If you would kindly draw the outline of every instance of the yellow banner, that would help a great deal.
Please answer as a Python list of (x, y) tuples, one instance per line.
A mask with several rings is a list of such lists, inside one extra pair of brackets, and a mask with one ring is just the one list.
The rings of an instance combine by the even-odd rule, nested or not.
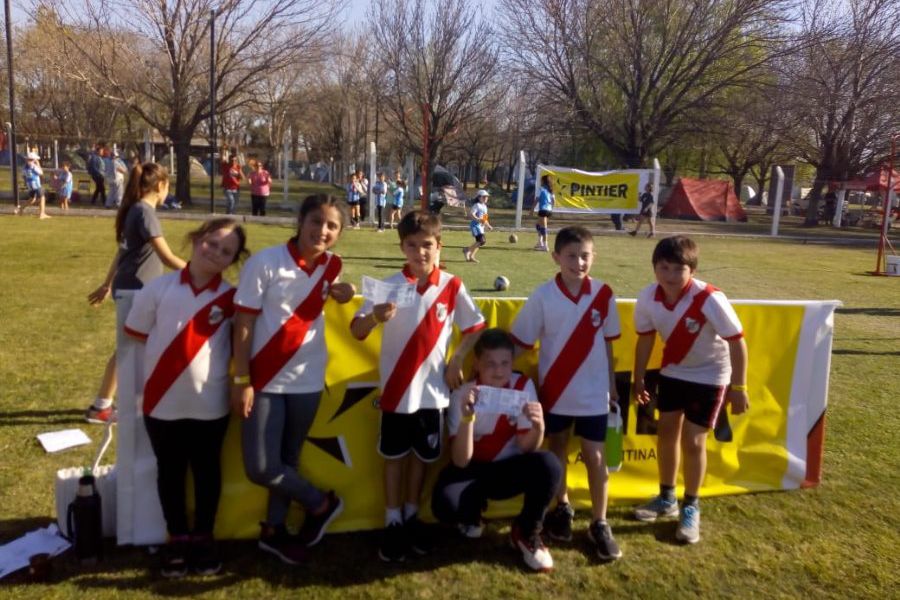
[(550, 175), (553, 185), (555, 199), (554, 212), (574, 212), (636, 214), (640, 209), (639, 197), (652, 175), (652, 170), (634, 170), (599, 172), (590, 172), (561, 167), (538, 165), (538, 181), (542, 175)]
[[(806, 462), (811, 423), (820, 423), (824, 412), (824, 396), (818, 405), (802, 377), (827, 377), (828, 365), (795, 367), (812, 356), (830, 356), (830, 308), (822, 313), (825, 324), (810, 324), (808, 303), (737, 304), (735, 308), (744, 326), (749, 352), (749, 376), (750, 412), (736, 417), (726, 413), (708, 439), (708, 472), (702, 495), (716, 495), (799, 487), (810, 475)], [(345, 502), (345, 510), (331, 530), (342, 531), (383, 527), (382, 461), (376, 450), (380, 414), (373, 404), (377, 391), (377, 360), (380, 343), (379, 328), (364, 342), (358, 342), (349, 335), (349, 322), (362, 299), (344, 305), (328, 304), (325, 312), (329, 353), (325, 394), (301, 457), (300, 472), (322, 489), (335, 489)], [(632, 502), (652, 496), (657, 490), (656, 451), (656, 413), (653, 407), (639, 408), (629, 398), (635, 336), (632, 323), (633, 301), (619, 301), (623, 335), (614, 344), (614, 360), (625, 425), (624, 458), (621, 470), (610, 475), (610, 502)], [(239, 422), (232, 420), (223, 451), (223, 490), (216, 527), (217, 538), (246, 538), (258, 536), (258, 522), (265, 519), (267, 491), (246, 480), (240, 452)], [(491, 326), (509, 327), (523, 299), (478, 299), (478, 303)], [(573, 440), (568, 479), (571, 499), (578, 508), (589, 508), (588, 482)], [(489, 516), (517, 514), (521, 500), (490, 504)], [(521, 354), (515, 366), (535, 378), (537, 351)], [(428, 495), (442, 464), (430, 467), (423, 506), (426, 518), (430, 513)], [(647, 376), (652, 378), (660, 363), (662, 344), (658, 339)], [(295, 506), (289, 520), (295, 524), (302, 518)], [(817, 348), (800, 344), (821, 344), (824, 339), (828, 347)], [(798, 475), (789, 477), (789, 461)]]

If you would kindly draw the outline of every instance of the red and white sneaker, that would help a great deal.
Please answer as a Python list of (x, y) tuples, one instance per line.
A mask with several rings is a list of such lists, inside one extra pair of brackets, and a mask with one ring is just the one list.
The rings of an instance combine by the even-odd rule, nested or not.
[(92, 405), (86, 410), (84, 418), (88, 423), (97, 424), (105, 424), (117, 422), (117, 410), (113, 405), (103, 409), (98, 409)]
[(523, 559), (527, 566), (533, 570), (543, 572), (548, 572), (553, 570), (553, 560), (540, 535), (540, 531), (536, 529), (531, 534), (525, 534), (517, 523), (513, 523), (510, 536), (510, 542), (514, 549), (518, 549), (522, 554)]

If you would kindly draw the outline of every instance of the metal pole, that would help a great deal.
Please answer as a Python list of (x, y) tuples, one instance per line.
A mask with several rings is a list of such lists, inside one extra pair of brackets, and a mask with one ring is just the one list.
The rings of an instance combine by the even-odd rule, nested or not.
[(210, 213), (215, 213), (215, 180), (216, 168), (219, 164), (216, 158), (216, 138), (217, 140), (215, 119), (216, 107), (216, 59), (215, 26), (216, 8), (210, 9), (210, 111), (209, 132), (210, 154)]
[(781, 167), (779, 165), (776, 169), (776, 177), (777, 181), (776, 186), (776, 192), (775, 203), (773, 213), (773, 219), (771, 229), (771, 236), (778, 236), (778, 231), (782, 207), (784, 173)]
[[(519, 171), (517, 181), (517, 196), (516, 201), (515, 228), (519, 230), (522, 226), (522, 213), (524, 200), (526, 171), (526, 156), (524, 151), (520, 150), (519, 157)], [(537, 197), (539, 183), (536, 179), (535, 184), (535, 201)]]
[(54, 151), (54, 169), (59, 169), (59, 147), (58, 140), (54, 139), (53, 143)]
[(291, 127), (287, 129), (284, 136), (282, 154), (283, 152), (282, 161), (283, 195), (283, 203), (287, 205), (288, 199), (289, 184), (288, 177), (288, 170), (289, 146), (292, 135)]
[(878, 252), (876, 268), (873, 274), (879, 275), (884, 274), (885, 246), (886, 245), (889, 220), (891, 189), (894, 184), (892, 180), (894, 165), (894, 157), (896, 150), (896, 140), (900, 134), (895, 134), (891, 136), (891, 154), (889, 160), (889, 168), (883, 204), (883, 216), (878, 247)]
[(12, 32), (10, 0), (4, 0), (5, 20), (5, 27), (7, 47), (7, 57), (9, 92), (9, 110), (10, 112), (8, 126), (8, 143), (10, 152), (11, 172), (11, 180), (13, 199), (16, 210), (20, 209), (18, 186), (18, 173), (16, 155), (16, 132), (15, 109), (14, 83), (13, 68), (13, 55)]
[(377, 164), (376, 146), (374, 142), (370, 142), (368, 151), (369, 173), (369, 204), (368, 209), (369, 221), (374, 224), (377, 222), (375, 215), (375, 195), (370, 191), (376, 180)]
[(423, 103), (422, 109), (423, 113), (423, 145), (422, 168), (422, 197), (420, 201), (420, 206), (422, 210), (428, 210), (429, 204), (429, 187), (428, 183), (429, 161), (429, 149), (430, 141), (429, 120), (431, 109), (427, 103)]
[(659, 202), (661, 171), (661, 165), (658, 159), (654, 158), (653, 164), (654, 168), (653, 181), (653, 196), (654, 202), (651, 211), (651, 231), (655, 231)]

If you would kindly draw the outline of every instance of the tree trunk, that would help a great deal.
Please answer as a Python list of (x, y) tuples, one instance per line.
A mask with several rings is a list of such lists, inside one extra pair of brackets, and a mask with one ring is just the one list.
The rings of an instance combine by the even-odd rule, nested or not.
[(190, 172), (190, 141), (193, 132), (184, 131), (178, 132), (173, 131), (171, 137), (173, 140), (173, 148), (175, 155), (175, 161), (177, 176), (175, 194), (176, 200), (185, 205), (191, 205), (192, 201), (190, 187), (191, 181)]
[(809, 195), (809, 200), (804, 223), (805, 226), (813, 226), (818, 225), (818, 203), (820, 199), (822, 190), (826, 181), (831, 179), (831, 174), (830, 169), (824, 166), (821, 166), (816, 168), (816, 177), (811, 191)]

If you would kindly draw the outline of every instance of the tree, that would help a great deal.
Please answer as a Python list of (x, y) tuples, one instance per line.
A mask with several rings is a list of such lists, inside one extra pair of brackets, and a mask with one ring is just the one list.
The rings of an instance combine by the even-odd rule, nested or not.
[(752, 88), (759, 83), (771, 58), (785, 51), (778, 13), (783, 3), (777, 0), (676, 0), (665, 2), (630, 0), (503, 0), (501, 4), (508, 19), (505, 44), (513, 65), (533, 82), (534, 89), (558, 100), (604, 143), (622, 166), (641, 167), (681, 135), (692, 131), (714, 105), (723, 90), (736, 87)]
[[(61, 4), (53, 3), (68, 23), (59, 25), (56, 34), (67, 43), (60, 67), (96, 96), (122, 103), (171, 140), (175, 148), (177, 172), (189, 174), (191, 140), (201, 125), (209, 119), (209, 26), (211, 10), (216, 7), (216, 50), (217, 110), (224, 113), (249, 104), (251, 100), (249, 93), (270, 71), (309, 62), (317, 57), (322, 41), (328, 36), (343, 3), (303, 3), (292, 0), (182, 0), (173, 3), (150, 0), (66, 0)], [(190, 178), (178, 177), (176, 194), (183, 201), (190, 202)]]
[[(423, 206), (427, 204), (428, 187), (435, 162), (447, 140), (462, 124), (476, 117), (485, 106), (483, 101), (498, 64), (498, 53), (489, 24), (481, 19), (471, 0), (448, 0), (426, 7), (426, 0), (373, 0), (368, 20), (373, 26), (372, 37), (379, 41), (371, 45), (373, 75), (384, 81), (384, 108), (387, 123), (404, 141), (411, 151), (423, 158), (429, 169), (423, 183)], [(427, 148), (424, 140), (426, 122), (428, 133)]]
[(794, 152), (816, 169), (805, 223), (809, 225), (817, 224), (817, 209), (823, 187), (830, 181), (842, 181), (862, 173), (879, 162), (886, 153), (890, 134), (900, 129), (900, 50), (900, 4), (895, 0), (809, 0), (803, 4), (800, 35), (804, 48), (784, 64), (785, 91), (791, 96), (792, 114), (798, 129), (791, 141)]

